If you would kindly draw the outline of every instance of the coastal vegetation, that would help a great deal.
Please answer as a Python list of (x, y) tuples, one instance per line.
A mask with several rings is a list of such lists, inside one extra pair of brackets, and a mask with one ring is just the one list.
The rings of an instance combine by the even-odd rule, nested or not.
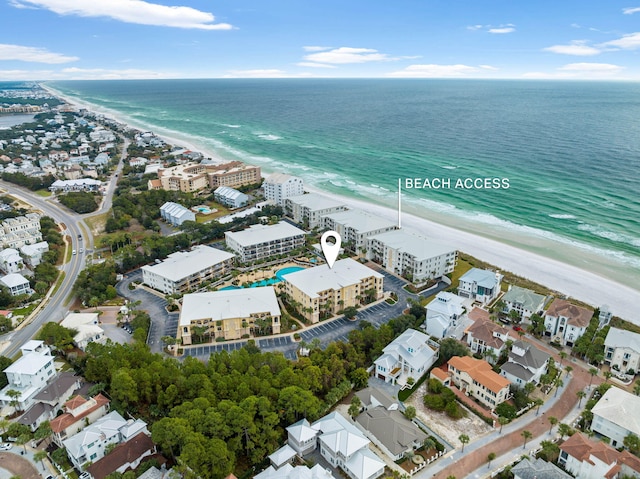
[(55, 180), (55, 178), (51, 175), (31, 177), (21, 173), (5, 173), (2, 173), (3, 180), (29, 189), (33, 191), (47, 189), (52, 185)]
[(98, 198), (95, 194), (87, 192), (71, 192), (58, 196), (59, 201), (68, 208), (80, 214), (85, 214), (97, 210), (98, 206)]

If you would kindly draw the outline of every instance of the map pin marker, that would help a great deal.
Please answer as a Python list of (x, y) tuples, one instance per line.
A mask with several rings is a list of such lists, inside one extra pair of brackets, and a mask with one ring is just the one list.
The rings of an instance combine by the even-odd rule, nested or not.
[[(339, 234), (335, 231), (327, 231), (322, 235), (321, 240), (321, 246), (324, 256), (329, 268), (332, 268), (339, 254), (340, 249), (341, 245), (341, 238)], [(332, 238), (336, 241), (333, 243), (327, 242), (328, 238)]]

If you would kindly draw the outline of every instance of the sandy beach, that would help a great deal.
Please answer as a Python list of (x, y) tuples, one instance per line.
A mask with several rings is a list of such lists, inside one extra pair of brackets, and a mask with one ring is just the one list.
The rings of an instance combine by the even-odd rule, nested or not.
[[(640, 326), (640, 316), (637, 312), (637, 306), (640, 302), (640, 291), (594, 273), (566, 263), (497, 241), (441, 224), (407, 213), (402, 213), (402, 227), (415, 231), (436, 241), (454, 246), (459, 250), (492, 264), (504, 271), (508, 271), (546, 286), (551, 289), (596, 307), (607, 305), (613, 314)], [(398, 212), (393, 209), (363, 201), (330, 193), (306, 186), (305, 189), (339, 199), (352, 208), (359, 208), (394, 221), (398, 220)], [(102, 114), (124, 124), (129, 123), (112, 111), (97, 111), (93, 105), (69, 98), (54, 89), (44, 86), (46, 90), (64, 100), (69, 104)], [(222, 162), (226, 161), (210, 151), (180, 139), (158, 134), (162, 138), (171, 145), (177, 145), (203, 153), (207, 157)]]

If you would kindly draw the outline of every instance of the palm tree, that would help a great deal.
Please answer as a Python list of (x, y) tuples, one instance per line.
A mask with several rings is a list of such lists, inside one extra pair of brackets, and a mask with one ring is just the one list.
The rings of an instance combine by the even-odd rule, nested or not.
[(568, 354), (566, 352), (562, 351), (560, 353), (559, 351), (560, 363), (560, 367), (562, 364), (563, 360), (567, 358), (568, 356)]
[(548, 419), (550, 425), (549, 436), (551, 433), (553, 428), (559, 421), (556, 417), (550, 416)]
[(577, 391), (576, 394), (579, 399), (578, 408), (580, 407), (582, 399), (585, 398), (587, 394), (584, 391), (580, 390), (581, 391)]
[(559, 388), (563, 386), (564, 384), (560, 377), (557, 377), (554, 382), (554, 386), (556, 387), (556, 390), (554, 394), (554, 397), (556, 397), (558, 392)]
[(566, 377), (568, 377), (572, 371), (574, 369), (570, 366), (568, 365), (564, 368), (566, 372)]
[(495, 459), (496, 455), (494, 452), (491, 452), (487, 455), (488, 465), (489, 470), (491, 467), (491, 462)]
[(33, 457), (34, 461), (39, 462), (40, 462), (43, 469), (44, 470), (45, 469), (43, 460), (49, 456), (45, 450), (39, 450), (34, 453)]
[(500, 426), (499, 434), (503, 433), (502, 432), (503, 426), (509, 423), (510, 421), (509, 419), (503, 416), (499, 416), (498, 419)]
[(568, 424), (564, 423), (560, 423), (558, 426), (558, 432), (560, 435), (562, 440), (565, 436), (571, 435), (570, 434), (572, 429), (571, 428)]
[(525, 384), (524, 389), (528, 397), (535, 389), (535, 384), (531, 382), (529, 382)]
[(608, 383), (609, 380), (613, 375), (614, 374), (609, 371), (607, 371), (603, 373), (603, 375), (605, 378), (605, 383)]
[(11, 398), (10, 402), (10, 406), (14, 407), (17, 411), (18, 410), (19, 402), (18, 398), (22, 395), (19, 391), (12, 389), (11, 389), (7, 391), (6, 395), (10, 398)]
[(536, 415), (540, 415), (539, 414), (540, 407), (544, 404), (544, 401), (540, 398), (536, 398), (534, 401), (535, 406), (537, 407), (536, 414)]
[(524, 439), (523, 450), (524, 448), (525, 450), (527, 441), (533, 437), (531, 436), (533, 436), (531, 432), (527, 430), (523, 430), (525, 431), (522, 431), (521, 435)]
[(590, 388), (592, 383), (593, 377), (597, 375), (598, 374), (598, 370), (597, 369), (592, 367), (588, 371), (591, 376), (590, 380), (589, 385), (588, 387)]
[(462, 444), (462, 448), (461, 452), (464, 452), (464, 445), (468, 443), (470, 439), (468, 435), (464, 434), (461, 434), (458, 438), (459, 440)]
[(431, 437), (427, 437), (424, 441), (423, 444), (425, 452), (435, 448), (436, 447), (436, 443), (435, 442)]

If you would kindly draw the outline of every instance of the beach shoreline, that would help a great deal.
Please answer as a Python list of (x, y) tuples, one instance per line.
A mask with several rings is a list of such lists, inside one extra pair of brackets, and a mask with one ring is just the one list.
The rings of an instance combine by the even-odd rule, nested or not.
[[(503, 271), (507, 271), (545, 286), (550, 289), (595, 307), (607, 305), (613, 314), (636, 324), (640, 324), (636, 305), (640, 303), (640, 291), (611, 279), (568, 263), (505, 243), (409, 213), (402, 212), (402, 227), (415, 231), (431, 239), (445, 244), (454, 245), (456, 249), (495, 266)], [(352, 208), (359, 208), (396, 222), (398, 218), (398, 212), (389, 207), (331, 192), (306, 184), (305, 190), (318, 193), (337, 199)], [(110, 110), (100, 111), (92, 104), (68, 97), (62, 93), (43, 84), (44, 89), (73, 106), (86, 109), (94, 113), (101, 114), (134, 129), (140, 129)], [(201, 153), (215, 161), (224, 162), (229, 161), (201, 146), (162, 133), (157, 135), (169, 144), (176, 146), (182, 146)], [(263, 171), (268, 172), (272, 169), (262, 167)]]

